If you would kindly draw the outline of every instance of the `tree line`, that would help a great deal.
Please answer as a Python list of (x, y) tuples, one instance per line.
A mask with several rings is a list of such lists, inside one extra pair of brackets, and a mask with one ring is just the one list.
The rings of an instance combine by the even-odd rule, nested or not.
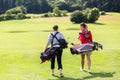
[(0, 15), (0, 21), (12, 20), (25, 19), (29, 17), (26, 16), (27, 10), (24, 6), (19, 6), (14, 8), (9, 9), (3, 14)]
[(120, 0), (0, 0), (0, 14), (2, 14), (6, 12), (6, 10), (7, 10), (11, 8), (17, 7), (18, 6), (22, 6), (26, 7), (28, 13), (43, 13), (50, 12), (54, 9), (53, 8), (57, 7), (61, 10), (66, 10), (70, 12), (77, 10), (83, 10), (89, 7), (90, 8), (96, 7), (100, 9), (101, 11), (116, 12), (120, 12), (120, 4), (119, 6)]
[(27, 12), (30, 13), (44, 13), (52, 10), (51, 6), (49, 5), (47, 0), (0, 0), (0, 11), (1, 15), (3, 13), (5, 13), (5, 11), (11, 8), (13, 8), (19, 6), (23, 6), (27, 8)]

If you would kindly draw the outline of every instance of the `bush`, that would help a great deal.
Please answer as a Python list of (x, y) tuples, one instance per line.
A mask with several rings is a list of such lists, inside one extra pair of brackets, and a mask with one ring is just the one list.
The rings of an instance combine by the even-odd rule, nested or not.
[(5, 14), (1, 15), (0, 17), (0, 21), (7, 20), (19, 19), (23, 19), (27, 18), (26, 15), (27, 12), (25, 7), (21, 6), (18, 7), (14, 8), (13, 8), (6, 11)]
[(83, 10), (84, 18), (84, 22), (89, 22), (88, 17), (87, 18), (88, 14), (92, 11), (91, 10), (90, 8), (85, 8), (87, 9)]
[(78, 23), (85, 22), (94, 23), (97, 19), (98, 21), (99, 15), (100, 17), (99, 10), (98, 8), (92, 8), (94, 9), (87, 8), (86, 10), (80, 11), (75, 11), (71, 14), (71, 18), (70, 18), (72, 22)]
[(10, 9), (5, 12), (5, 14), (13, 14), (22, 13), (22, 10), (13, 8), (14, 9)]
[(0, 15), (0, 21), (3, 21), (4, 19), (4, 15)]
[(26, 18), (25, 14), (19, 13), (16, 15), (16, 19), (25, 19)]
[(41, 16), (42, 17), (58, 17), (67, 16), (68, 11), (66, 10), (59, 10), (58, 6), (57, 8), (56, 6), (53, 10), (53, 13), (51, 12), (46, 13)]
[(4, 14), (4, 20), (11, 20), (15, 19), (15, 15), (11, 14)]
[(53, 10), (54, 16), (57, 17), (61, 17), (61, 9), (60, 11), (58, 7), (55, 7)]
[(5, 12), (7, 14), (18, 14), (19, 13), (26, 14), (27, 12), (26, 8), (24, 6), (20, 6), (15, 8), (10, 9)]
[(85, 17), (83, 13), (80, 11), (74, 11), (71, 15), (71, 21), (76, 23), (80, 23), (85, 21)]
[(106, 15), (106, 12), (105, 11), (101, 11), (100, 14), (102, 15)]
[(67, 13), (69, 12), (67, 10), (63, 10), (61, 12), (63, 17), (64, 16), (68, 16)]
[(59, 9), (55, 16), (56, 17), (61, 17), (62, 15), (60, 10)]
[(51, 17), (53, 17), (53, 13), (49, 12), (48, 11), (48, 16)]
[(88, 22), (93, 23), (97, 20), (98, 20), (99, 16), (100, 16), (99, 11), (99, 9), (97, 8), (93, 8), (89, 14), (88, 13), (87, 19), (88, 17)]
[(41, 17), (49, 17), (48, 13), (44, 13)]
[(41, 17), (53, 17), (54, 16), (53, 13), (49, 12), (48, 13), (44, 13)]

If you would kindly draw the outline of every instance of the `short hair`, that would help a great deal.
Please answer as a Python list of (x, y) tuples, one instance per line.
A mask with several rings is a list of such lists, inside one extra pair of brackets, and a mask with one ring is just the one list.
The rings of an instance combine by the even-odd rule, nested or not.
[(58, 30), (58, 25), (54, 25), (53, 28), (53, 30), (56, 30), (54, 31)]
[(79, 25), (82, 26), (84, 27), (82, 28), (87, 28), (87, 25), (83, 22)]

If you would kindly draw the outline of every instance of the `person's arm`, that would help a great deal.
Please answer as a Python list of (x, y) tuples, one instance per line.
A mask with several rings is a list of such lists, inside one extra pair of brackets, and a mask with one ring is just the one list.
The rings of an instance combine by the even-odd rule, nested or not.
[(48, 47), (52, 41), (52, 37), (53, 36), (49, 35), (47, 44), (46, 45), (44, 51), (45, 53), (45, 51)]
[(91, 31), (90, 34), (90, 41), (93, 42), (92, 35)]
[(79, 33), (78, 40), (82, 42), (80, 43), (84, 43), (84, 39), (83, 34)]

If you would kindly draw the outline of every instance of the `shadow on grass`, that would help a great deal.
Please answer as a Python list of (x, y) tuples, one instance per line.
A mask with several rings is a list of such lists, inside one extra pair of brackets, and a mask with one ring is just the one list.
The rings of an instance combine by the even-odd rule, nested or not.
[(48, 79), (51, 80), (81, 80), (83, 79), (78, 79), (67, 77), (60, 77), (56, 75), (53, 77), (59, 78), (57, 79)]
[(52, 30), (42, 30), (42, 32), (52, 32)]
[(113, 77), (113, 74), (117, 74), (114, 72), (107, 72), (109, 73), (105, 72), (100, 72), (96, 73), (94, 72), (89, 73), (91, 74), (91, 76), (87, 76), (82, 78), (82, 80), (90, 79), (98, 77), (104, 78)]
[[(8, 31), (5, 33), (23, 33), (32, 32), (36, 32), (34, 31), (21, 31), (17, 30), (19, 31)], [(52, 32), (52, 30), (42, 30), (42, 32)]]
[(65, 30), (80, 30), (80, 28), (68, 28)]
[(6, 33), (24, 33), (29, 32), (31, 31), (9, 31)]
[[(55, 75), (54, 77), (59, 78), (57, 79), (48, 79), (51, 80), (84, 80), (93, 79), (98, 77), (105, 78), (113, 77), (113, 74), (117, 74), (114, 72), (109, 73), (111, 72), (106, 73), (108, 72), (100, 72), (96, 73), (94, 72), (90, 72), (92, 73), (88, 73), (92, 75), (84, 77), (81, 76), (81, 78), (75, 78), (67, 77), (63, 77), (63, 78)], [(86, 70), (85, 72), (87, 72)]]
[(91, 24), (100, 25), (106, 25), (103, 23), (95, 22), (97, 23), (93, 23)]

